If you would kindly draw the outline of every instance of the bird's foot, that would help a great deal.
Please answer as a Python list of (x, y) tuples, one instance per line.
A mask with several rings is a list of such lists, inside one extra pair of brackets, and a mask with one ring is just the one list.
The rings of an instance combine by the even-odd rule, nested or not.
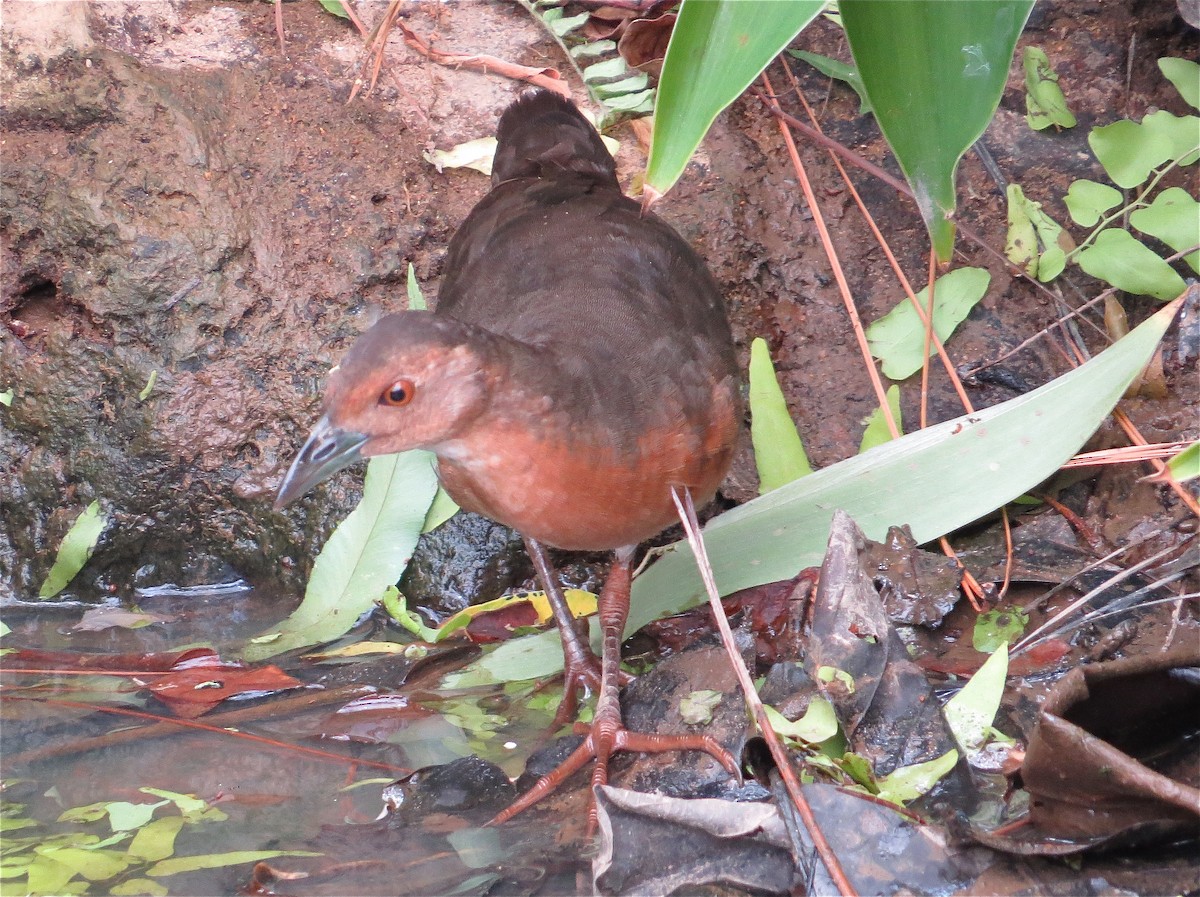
[(609, 757), (617, 751), (659, 753), (691, 750), (705, 752), (715, 759), (737, 780), (741, 780), (738, 765), (731, 753), (711, 736), (692, 734), (650, 734), (631, 731), (620, 722), (619, 708), (615, 719), (598, 708), (596, 717), (591, 724), (576, 724), (576, 732), (588, 735), (584, 742), (560, 765), (543, 777), (528, 791), (490, 821), (487, 825), (497, 825), (507, 821), (542, 799), (594, 759), (592, 786), (593, 796), (589, 801), (587, 834), (595, 833), (598, 822), (598, 812), (594, 797), (595, 788), (608, 782)]
[[(576, 719), (580, 702), (591, 694), (599, 694), (602, 680), (600, 660), (590, 651), (579, 653), (565, 653), (565, 660), (563, 686), (563, 695), (550, 728), (550, 732), (555, 732)], [(619, 671), (618, 682), (623, 687), (633, 681), (634, 677), (623, 671)]]

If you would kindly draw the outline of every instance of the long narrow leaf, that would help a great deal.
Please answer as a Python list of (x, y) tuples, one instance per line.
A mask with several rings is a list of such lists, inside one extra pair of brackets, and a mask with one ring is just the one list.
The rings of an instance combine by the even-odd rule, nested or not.
[[(918, 542), (927, 542), (984, 516), (1049, 477), (1092, 435), (1151, 357), (1178, 306), (1164, 308), (1090, 362), (1019, 398), (900, 438), (788, 484), (715, 518), (705, 529), (705, 537), (721, 594), (795, 576), (802, 568), (820, 564), (833, 512), (840, 507), (851, 515), (870, 539), (882, 540), (889, 526), (909, 523)], [(684, 543), (678, 543), (635, 581), (627, 633), (655, 619), (701, 603), (705, 595), (693, 558)], [(446, 681), (457, 687), (549, 675), (562, 668), (557, 633), (549, 632), (508, 642)]]
[(739, 96), (762, 71), (824, 7), (824, 0), (684, 0), (667, 50), (660, 79), (654, 129), (645, 182), (654, 192), (665, 193), (677, 180), (716, 116)]
[(1033, 0), (975, 0), (949, 3), (936, 0), (844, 0), (838, 5), (859, 75), (881, 129), (910, 183), (939, 259), (948, 261), (954, 243), (955, 172), (959, 159), (984, 132), (1000, 101), (1017, 39), (1032, 8)]
[(345, 633), (402, 574), (418, 538), (437, 487), (431, 454), (421, 450), (372, 458), (368, 465), (362, 500), (353, 512), (338, 526), (315, 561), (305, 596), (300, 606), (280, 626), (249, 644), (243, 654), (247, 660), (256, 661), (299, 647), (333, 640)]

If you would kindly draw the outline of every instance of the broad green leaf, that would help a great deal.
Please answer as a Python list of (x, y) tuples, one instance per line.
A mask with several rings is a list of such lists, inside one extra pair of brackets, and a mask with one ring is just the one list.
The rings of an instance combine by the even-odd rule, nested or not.
[[(1200, 203), (1186, 191), (1178, 187), (1171, 187), (1159, 193), (1150, 206), (1133, 211), (1130, 216), (1130, 223), (1139, 230), (1161, 241), (1175, 251), (1183, 251), (1200, 245)], [(1200, 273), (1200, 251), (1184, 255), (1184, 261), (1196, 271)]]
[(181, 816), (166, 816), (149, 822), (135, 834), (128, 848), (129, 855), (145, 862), (156, 862), (170, 857), (175, 851), (175, 840), (186, 820)]
[(75, 873), (91, 881), (102, 881), (123, 872), (131, 863), (131, 859), (117, 851), (101, 849), (88, 849), (73, 847), (61, 848), (36, 848), (37, 852), (69, 868)]
[(1200, 442), (1195, 442), (1167, 461), (1167, 467), (1175, 480), (1181, 483), (1200, 478)]
[(1023, 633), (1028, 620), (1027, 614), (1019, 607), (1001, 610), (997, 609), (978, 615), (973, 628), (972, 639), (973, 648), (982, 653), (993, 653), (1002, 645), (1010, 644), (1018, 640)]
[(604, 79), (619, 77), (629, 71), (623, 57), (617, 56), (591, 65), (582, 70), (582, 76), (586, 83)]
[(336, 639), (350, 629), (361, 615), (370, 609), (386, 587), (398, 581), (409, 561), (437, 486), (430, 452), (414, 451), (372, 458), (369, 462), (361, 502), (337, 528), (316, 559), (303, 602), (277, 630), (283, 635), (272, 641), (250, 643), (243, 653), (247, 660), (257, 661), (292, 649)]
[(1092, 244), (1081, 250), (1077, 257), (1078, 264), (1085, 272), (1127, 292), (1142, 295), (1150, 295), (1167, 302), (1182, 294), (1186, 285), (1181, 277), (1159, 256), (1123, 229), (1107, 228), (1098, 234)]
[(1027, 121), (1032, 129), (1041, 130), (1053, 125), (1065, 128), (1076, 126), (1076, 119), (1067, 107), (1066, 100), (1058, 83), (1058, 76), (1054, 71), (1045, 52), (1038, 47), (1026, 46), (1023, 53), (1023, 66), (1025, 74)]
[(823, 8), (824, 0), (794, 0), (784, 3), (767, 0), (684, 0), (672, 33), (660, 78), (654, 128), (645, 181), (647, 187), (661, 194), (672, 187), (717, 115), (738, 97), (765, 68)]
[(856, 68), (852, 65), (818, 54), (805, 51), (788, 50), (789, 55), (807, 62), (819, 71), (829, 77), (842, 81), (852, 88), (858, 96), (860, 101), (859, 115), (866, 114), (871, 111), (870, 102), (865, 93), (861, 79)]
[(1180, 58), (1168, 58), (1159, 58), (1158, 65), (1163, 74), (1176, 88), (1184, 100), (1194, 108), (1200, 109), (1200, 64), (1194, 61)]
[(603, 100), (605, 106), (614, 111), (629, 113), (647, 113), (653, 111), (656, 93), (653, 89), (637, 93), (608, 97)]
[[(893, 438), (887, 425), (887, 421), (881, 408), (876, 408), (867, 418), (866, 426), (860, 443), (859, 454), (889, 441)], [(893, 384), (886, 390), (887, 403), (898, 428), (903, 433), (902, 420), (899, 400), (900, 398), (899, 385)]]
[[(926, 543), (986, 515), (1049, 477), (1087, 441), (1149, 360), (1178, 307), (1162, 309), (1122, 339), (1080, 367), (1020, 397), (905, 436), (804, 477), (719, 516), (708, 523), (703, 532), (721, 594), (794, 577), (802, 568), (821, 564), (834, 509), (843, 509), (853, 517), (869, 539), (883, 540), (889, 526), (908, 523), (918, 543)], [(638, 630), (648, 622), (702, 603), (706, 595), (687, 543), (674, 544), (634, 582), (627, 634)], [(562, 652), (556, 631), (511, 640), (444, 681), (447, 687), (467, 687), (550, 675), (562, 669)], [(598, 644), (598, 628), (593, 624), (593, 644)]]
[(1123, 197), (1119, 191), (1108, 185), (1085, 179), (1080, 179), (1072, 182), (1064, 199), (1064, 203), (1074, 221), (1082, 227), (1092, 227), (1099, 221), (1102, 215), (1122, 203)]
[(62, 895), (67, 893), (67, 886), (76, 876), (76, 871), (67, 865), (58, 862), (50, 856), (40, 855), (29, 866), (27, 872), (27, 886), (29, 894), (42, 895)]
[(723, 696), (722, 692), (714, 690), (696, 690), (691, 692), (680, 701), (679, 710), (681, 720), (687, 725), (692, 726), (709, 725), (712, 721), (713, 711), (720, 703)]
[(1141, 124), (1128, 120), (1121, 120), (1109, 125), (1095, 128), (1088, 134), (1089, 145), (1113, 182), (1124, 189), (1134, 188), (1144, 183), (1154, 170), (1168, 161), (1177, 160), (1182, 164), (1189, 164), (1195, 161), (1195, 151), (1200, 139), (1200, 120), (1195, 116), (1176, 117), (1163, 109), (1145, 116)]
[(149, 822), (158, 808), (165, 805), (166, 801), (150, 804), (135, 804), (123, 801), (110, 802), (106, 807), (110, 825), (114, 832), (131, 830), (140, 828)]
[(0, 405), (7, 407), (11, 407), (14, 396), (14, 391), (11, 387), (0, 392)]
[(80, 571), (90, 557), (107, 522), (107, 518), (101, 513), (99, 501), (92, 501), (74, 522), (62, 540), (55, 560), (39, 592), (39, 598), (50, 598), (60, 593)]
[(766, 342), (760, 338), (752, 340), (749, 370), (749, 402), (751, 414), (751, 434), (760, 483), (760, 493), (765, 493), (812, 472), (799, 435), (788, 411), (782, 391), (779, 386)]
[(795, 721), (790, 721), (771, 706), (763, 705), (773, 729), (781, 736), (802, 740), (811, 744), (823, 742), (835, 736), (839, 730), (837, 719), (832, 704), (823, 697), (813, 697), (803, 715)]
[(148, 869), (146, 874), (153, 877), (162, 877), (187, 872), (238, 865), (247, 865), (281, 856), (302, 857), (313, 857), (323, 855), (317, 852), (305, 851), (266, 850), (260, 851), (245, 850), (214, 854), (174, 858), (161, 861)]
[(321, 6), (328, 12), (339, 17), (348, 19), (349, 15), (343, 6), (341, 0), (318, 0)]
[(591, 84), (590, 88), (599, 98), (604, 99), (645, 90), (648, 86), (649, 76), (643, 72), (639, 72), (631, 76), (612, 82)]
[(940, 757), (921, 763), (899, 768), (888, 775), (878, 779), (876, 783), (878, 789), (877, 796), (881, 799), (897, 805), (902, 806), (929, 792), (939, 781), (953, 769), (958, 760), (958, 751), (952, 749)]
[(570, 55), (576, 59), (587, 56), (599, 56), (603, 54), (617, 49), (617, 45), (615, 41), (605, 39), (586, 44), (582, 44), (574, 47), (569, 50)]
[(145, 878), (138, 878), (126, 880), (114, 885), (107, 892), (114, 897), (165, 897), (169, 894), (169, 890), (161, 884)]
[(870, 0), (842, 0), (839, 9), (857, 68), (878, 123), (909, 182), (940, 261), (949, 261), (954, 244), (955, 172), (959, 159), (984, 132), (1000, 102), (1017, 39), (1032, 8), (1032, 0), (976, 0), (960, 3), (946, 3), (935, 0), (893, 0), (884, 4)]
[(543, 18), (550, 30), (558, 37), (562, 37), (586, 23), (591, 13), (585, 12), (569, 17), (564, 16), (562, 8), (547, 9), (543, 14)]
[(988, 739), (1003, 694), (1008, 668), (1008, 643), (1001, 643), (960, 691), (942, 708), (948, 725), (959, 744), (970, 757), (977, 753)]
[[(894, 381), (904, 380), (922, 367), (925, 344), (925, 327), (908, 298), (902, 298), (892, 310), (869, 326), (866, 331), (872, 354), (881, 360), (883, 374)], [(985, 294), (990, 280), (989, 272), (980, 268), (958, 268), (935, 280), (935, 303), (933, 313), (934, 331), (944, 343)], [(928, 300), (928, 286), (915, 295), (924, 308)], [(930, 357), (936, 351), (930, 346)]]

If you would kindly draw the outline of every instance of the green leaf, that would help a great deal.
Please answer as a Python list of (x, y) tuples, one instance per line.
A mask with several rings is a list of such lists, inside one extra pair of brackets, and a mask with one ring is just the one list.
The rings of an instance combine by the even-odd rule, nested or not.
[(839, 732), (837, 719), (832, 704), (823, 697), (813, 697), (803, 715), (795, 721), (790, 721), (768, 704), (763, 707), (772, 726), (779, 735), (813, 744), (821, 743), (835, 736)]
[(66, 892), (67, 886), (76, 876), (75, 870), (49, 856), (39, 855), (29, 866), (27, 872), (28, 877), (27, 882), (28, 893), (35, 895), (62, 895)]
[(123, 801), (116, 801), (107, 804), (106, 808), (111, 828), (115, 832), (137, 829), (147, 824), (153, 817), (156, 810), (168, 802), (162, 801), (152, 804), (135, 804)]
[(1072, 182), (1066, 195), (1063, 200), (1073, 220), (1082, 227), (1092, 227), (1099, 221), (1102, 215), (1122, 203), (1123, 197), (1119, 191), (1108, 185), (1085, 179), (1080, 179)]
[(1123, 229), (1107, 228), (1098, 234), (1092, 244), (1081, 250), (1077, 258), (1078, 263), (1085, 272), (1127, 292), (1142, 295), (1150, 295), (1167, 302), (1182, 294), (1186, 285), (1181, 277), (1160, 257)]
[(1200, 478), (1200, 441), (1193, 443), (1167, 461), (1167, 467), (1174, 479), (1180, 483)]
[(570, 55), (576, 59), (586, 56), (599, 56), (603, 54), (617, 49), (617, 45), (615, 41), (605, 39), (576, 46), (569, 50)]
[(652, 88), (642, 92), (604, 98), (604, 104), (610, 109), (618, 112), (631, 113), (647, 113), (653, 111), (655, 102), (656, 91)]
[(14, 391), (12, 387), (0, 392), (0, 405), (4, 405), (6, 407), (10, 407), (12, 403), (14, 395)]
[(590, 85), (591, 89), (600, 100), (645, 90), (648, 86), (649, 76), (643, 72), (639, 72), (631, 76), (616, 81), (604, 83), (598, 83)]
[(822, 55), (805, 51), (793, 50), (788, 50), (789, 55), (807, 62), (823, 74), (831, 78), (842, 81), (852, 88), (858, 96), (860, 101), (859, 115), (871, 113), (871, 105), (863, 87), (862, 80), (854, 66)]
[[(908, 298), (903, 298), (890, 312), (870, 325), (866, 331), (872, 354), (883, 362), (882, 369), (885, 376), (896, 381), (905, 379), (921, 368), (924, 355), (925, 328)], [(990, 282), (990, 275), (985, 269), (968, 267), (953, 270), (935, 281), (934, 331), (944, 343), (982, 297)], [(928, 300), (928, 286), (915, 295), (924, 308)], [(931, 344), (929, 355), (936, 351)]]
[(407, 268), (406, 289), (408, 301), (408, 306), (410, 310), (427, 310), (427, 305), (415, 274), (414, 266), (410, 261)]
[(109, 888), (108, 893), (114, 897), (166, 897), (169, 893), (168, 889), (160, 883), (144, 878), (126, 880)]
[(779, 386), (766, 342), (760, 338), (752, 340), (749, 370), (749, 402), (751, 414), (751, 434), (760, 483), (760, 493), (765, 493), (812, 472), (798, 432), (790, 417), (782, 391)]
[(1163, 109), (1145, 116), (1140, 124), (1127, 120), (1120, 120), (1110, 125), (1094, 128), (1088, 136), (1089, 145), (1113, 182), (1125, 189), (1139, 187), (1158, 166), (1173, 160), (1185, 165), (1195, 161), (1195, 151), (1200, 139), (1200, 119), (1195, 116), (1176, 117)]
[(925, 762), (899, 768), (876, 781), (878, 789), (877, 796), (883, 800), (901, 806), (929, 792), (937, 782), (952, 770), (958, 761), (958, 751), (953, 749), (939, 757)]
[(1168, 58), (1159, 58), (1158, 65), (1163, 74), (1176, 88), (1184, 100), (1194, 108), (1200, 109), (1200, 65), (1194, 61), (1180, 58)]
[(1076, 119), (1068, 109), (1064, 95), (1058, 84), (1058, 76), (1054, 71), (1045, 52), (1038, 47), (1028, 46), (1024, 49), (1023, 66), (1025, 74), (1027, 121), (1032, 129), (1041, 130), (1053, 125), (1058, 127), (1069, 128), (1076, 126)]
[(155, 862), (166, 859), (174, 853), (176, 837), (185, 823), (183, 816), (166, 816), (149, 822), (136, 833), (127, 850), (130, 856), (146, 862)]
[[(887, 425), (887, 421), (881, 408), (876, 408), (867, 418), (866, 425), (859, 448), (860, 454), (876, 446), (884, 444), (893, 438)], [(901, 412), (899, 402), (900, 394), (898, 385), (892, 384), (886, 391), (887, 403), (898, 428), (903, 433)]]
[[(1082, 366), (1020, 397), (904, 436), (868, 452), (827, 467), (718, 516), (707, 524), (703, 533), (721, 594), (794, 577), (802, 568), (822, 563), (833, 511), (840, 508), (852, 516), (869, 539), (883, 540), (889, 526), (907, 522), (919, 544), (926, 543), (992, 512), (1049, 477), (1090, 438), (1134, 378), (1141, 373), (1178, 308), (1169, 305)], [(689, 548), (679, 541), (634, 581), (627, 633), (635, 632), (650, 621), (704, 602), (706, 594)], [(553, 675), (563, 667), (558, 633), (552, 632), (511, 640), (444, 680), (446, 687), (459, 688)], [(592, 623), (593, 644), (598, 644), (598, 628)]]
[(590, 82), (622, 76), (629, 70), (622, 56), (618, 56), (587, 66), (582, 71), (582, 77), (586, 82)]
[(677, 181), (688, 161), (718, 114), (738, 97), (765, 68), (823, 8), (824, 0), (792, 0), (786, 4), (767, 0), (684, 0), (672, 33), (660, 79), (654, 129), (645, 182), (654, 192), (665, 193)]
[(988, 739), (1004, 690), (1008, 666), (1008, 643), (1001, 643), (969, 681), (943, 708), (946, 721), (959, 744), (970, 757), (977, 753)]
[(691, 692), (681, 700), (679, 710), (681, 720), (688, 725), (695, 726), (711, 724), (713, 711), (720, 703), (722, 696), (721, 692), (714, 690), (696, 690)]
[(90, 557), (107, 522), (107, 518), (101, 513), (99, 501), (92, 501), (74, 522), (62, 540), (54, 563), (39, 592), (39, 598), (50, 598), (60, 593), (80, 571)]
[(982, 653), (993, 653), (1002, 645), (1011, 644), (1020, 638), (1028, 622), (1028, 615), (1019, 608), (1001, 610), (997, 609), (978, 615), (973, 630), (972, 641), (974, 649)]
[(144, 401), (149, 397), (156, 383), (158, 376), (158, 371), (154, 369), (151, 373), (145, 385), (138, 395), (139, 402)]
[(560, 8), (551, 8), (542, 13), (543, 20), (548, 28), (558, 37), (563, 37), (571, 31), (586, 23), (590, 16), (587, 12), (568, 17), (564, 17), (564, 11)]
[(857, 68), (878, 122), (912, 188), (939, 259), (949, 261), (954, 244), (955, 170), (962, 155), (983, 134), (1001, 99), (1015, 45), (1033, 5), (1032, 0), (977, 0), (965, 3), (946, 3), (935, 0), (894, 0), (885, 4), (872, 0), (841, 0), (839, 9)]
[[(1171, 187), (1159, 193), (1150, 206), (1133, 211), (1130, 216), (1130, 223), (1139, 230), (1161, 241), (1177, 252), (1193, 248), (1200, 244), (1200, 204), (1186, 191), (1178, 187)], [(1184, 261), (1196, 271), (1200, 273), (1200, 250), (1184, 256)]]
[(430, 452), (412, 451), (372, 458), (369, 462), (361, 501), (352, 513), (339, 525), (315, 561), (303, 602), (278, 629), (284, 635), (274, 641), (249, 643), (243, 656), (255, 662), (291, 649), (336, 639), (350, 629), (361, 615), (370, 609), (386, 587), (397, 582), (407, 565), (437, 486)]
[(460, 509), (458, 505), (440, 485), (428, 510), (421, 529), (422, 534), (431, 532), (455, 515)]
[(438, 630), (426, 626), (418, 614), (407, 609), (406, 598), (394, 584), (387, 587), (380, 602), (382, 607), (392, 619), (418, 638), (426, 642), (433, 643), (438, 639)]
[(1066, 264), (1066, 250), (1075, 248), (1059, 224), (1042, 211), (1042, 205), (1027, 198), (1019, 185), (1010, 184), (1006, 190), (1009, 222), (1005, 251), (1009, 260), (1043, 282), (1047, 282), (1060, 275)]
[(216, 854), (173, 858), (158, 862), (145, 873), (156, 878), (187, 872), (238, 865), (246, 865), (281, 856), (304, 857), (322, 856), (318, 852), (304, 851), (266, 850), (262, 851), (243, 850)]
[(36, 852), (65, 866), (90, 881), (103, 881), (123, 872), (131, 864), (131, 860), (123, 854), (113, 850), (97, 849), (88, 849), (72, 847), (60, 848), (37, 848)]
[(318, 0), (323, 9), (336, 16), (343, 18), (348, 19), (349, 15), (343, 6), (341, 0)]

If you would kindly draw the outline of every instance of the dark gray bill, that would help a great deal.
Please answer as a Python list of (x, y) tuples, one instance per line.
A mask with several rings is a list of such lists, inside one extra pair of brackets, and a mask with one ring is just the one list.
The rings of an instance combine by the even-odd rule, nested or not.
[(361, 433), (339, 429), (330, 423), (327, 417), (321, 417), (284, 478), (274, 504), (274, 509), (279, 510), (343, 468), (361, 459), (359, 449), (368, 437)]

